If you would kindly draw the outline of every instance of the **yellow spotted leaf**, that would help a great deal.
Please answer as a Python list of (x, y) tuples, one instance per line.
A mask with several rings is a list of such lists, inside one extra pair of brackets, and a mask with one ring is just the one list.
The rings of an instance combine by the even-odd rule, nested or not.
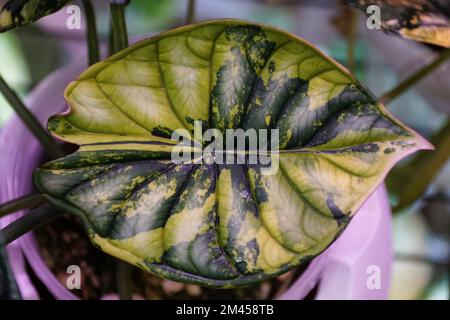
[[(46, 164), (35, 171), (35, 184), (53, 203), (81, 216), (93, 242), (102, 250), (159, 276), (173, 280), (223, 288), (250, 285), (283, 273), (309, 261), (329, 246), (346, 227), (360, 206), (382, 181), (391, 167), (408, 154), (431, 147), (424, 139), (392, 117), (354, 77), (340, 65), (300, 38), (276, 28), (239, 20), (216, 20), (178, 28), (138, 43), (89, 68), (67, 88), (66, 97), (70, 107), (68, 111), (49, 120), (48, 128), (55, 137), (79, 146), (77, 152)], [(208, 162), (204, 152), (209, 146), (195, 132), (198, 128), (226, 133), (227, 129), (256, 130), (278, 134), (278, 144), (267, 151), (272, 172), (268, 172), (268, 163), (250, 162), (252, 149), (246, 147), (235, 151), (243, 156), (244, 162)], [(188, 161), (178, 163), (173, 160), (173, 151), (194, 156)], [(171, 137), (175, 131), (190, 142), (182, 146)]]

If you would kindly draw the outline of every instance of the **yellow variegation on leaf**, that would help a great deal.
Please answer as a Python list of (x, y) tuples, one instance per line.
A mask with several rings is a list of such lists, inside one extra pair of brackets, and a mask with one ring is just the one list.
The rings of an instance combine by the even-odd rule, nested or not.
[(27, 24), (59, 10), (71, 1), (69, 0), (0, 0), (0, 32), (4, 32)]
[[(300, 38), (275, 28), (238, 20), (216, 20), (179, 28), (140, 42), (89, 68), (67, 88), (66, 95), (70, 110), (49, 120), (48, 128), (56, 137), (79, 146), (75, 153), (44, 165), (35, 172), (36, 185), (51, 201), (81, 217), (93, 242), (102, 250), (161, 277), (213, 287), (232, 287), (252, 284), (285, 272), (309, 261), (329, 246), (345, 228), (364, 201), (382, 181), (390, 168), (403, 157), (417, 150), (431, 147), (426, 141), (395, 119), (340, 65)], [(177, 141), (171, 141), (172, 131), (182, 128), (192, 133), (196, 120), (206, 129), (279, 129), (280, 147), (270, 155), (279, 157), (279, 169), (272, 175), (262, 174), (263, 166), (256, 164), (206, 164), (199, 162), (177, 164), (170, 160)]]
[[(404, 38), (433, 45), (450, 48), (450, 3), (446, 0), (346, 0), (348, 4), (361, 10), (369, 15), (372, 22), (376, 21), (372, 19), (379, 19), (380, 26), (385, 32), (396, 34)], [(378, 6), (379, 10), (368, 10), (372, 6)]]

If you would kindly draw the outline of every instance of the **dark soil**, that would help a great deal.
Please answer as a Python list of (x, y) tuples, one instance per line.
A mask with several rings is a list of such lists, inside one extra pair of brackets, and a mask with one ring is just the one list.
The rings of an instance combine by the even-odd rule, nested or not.
[[(51, 270), (64, 286), (69, 275), (66, 268), (71, 265), (78, 265), (81, 270), (81, 289), (71, 291), (78, 296), (83, 299), (118, 298), (115, 279), (116, 267), (116, 259), (100, 251), (92, 245), (78, 218), (72, 215), (66, 215), (36, 230), (35, 233), (41, 253)], [(254, 286), (237, 289), (209, 289), (194, 285), (188, 285), (158, 278), (145, 271), (132, 267), (132, 290), (134, 299), (272, 299), (285, 291), (301, 272), (297, 269), (274, 279)]]

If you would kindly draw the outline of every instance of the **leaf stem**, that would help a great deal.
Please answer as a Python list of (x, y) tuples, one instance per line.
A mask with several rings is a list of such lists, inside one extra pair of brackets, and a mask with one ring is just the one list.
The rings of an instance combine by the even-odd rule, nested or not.
[(132, 281), (132, 266), (125, 262), (117, 259), (116, 264), (116, 281), (117, 289), (119, 294), (120, 300), (132, 300), (132, 289), (131, 285)]
[(99, 44), (96, 23), (96, 19), (95, 14), (91, 0), (82, 0), (83, 5), (84, 7), (86, 23), (86, 35), (88, 44), (88, 48), (89, 66), (99, 61), (100, 57), (99, 50)]
[(0, 74), (0, 91), (25, 125), (30, 131), (39, 141), (45, 150), (48, 155), (53, 158), (58, 158), (64, 155), (64, 153), (60, 147), (53, 139), (45, 129), (41, 126), (37, 120), (33, 115), (26, 107), (19, 97), (18, 97), (17, 93), (12, 90), (5, 81)]
[(195, 12), (196, 0), (188, 0), (188, 6), (186, 15), (185, 24), (191, 24), (194, 22), (195, 18)]
[(435, 60), (426, 66), (414, 73), (391, 90), (380, 97), (379, 99), (382, 103), (386, 104), (390, 102), (397, 97), (402, 94), (413, 86), (418, 82), (429, 75), (431, 73), (439, 66), (449, 58), (450, 58), (450, 49), (447, 49), (442, 52), (439, 55)]
[(112, 43), (111, 54), (116, 53), (128, 47), (128, 38), (127, 29), (124, 11), (126, 4), (111, 3), (110, 7), (111, 9), (111, 23), (112, 32), (111, 34), (112, 38), (111, 45)]
[(62, 215), (64, 211), (54, 206), (49, 204), (45, 204), (16, 220), (8, 225), (0, 231), (0, 238), (3, 238), (5, 246), (27, 233), (42, 225), (43, 225)]
[[(111, 3), (111, 23), (110, 46), (110, 54), (116, 53), (128, 47), (128, 38), (127, 29), (124, 11), (126, 4)], [(129, 264), (117, 259), (116, 268), (116, 283), (118, 292), (121, 300), (130, 300), (132, 297), (132, 291), (131, 282), (132, 268)]]
[(18, 198), (0, 205), (0, 218), (7, 215), (24, 209), (33, 208), (41, 205), (47, 202), (47, 199), (43, 195), (39, 194), (30, 195)]

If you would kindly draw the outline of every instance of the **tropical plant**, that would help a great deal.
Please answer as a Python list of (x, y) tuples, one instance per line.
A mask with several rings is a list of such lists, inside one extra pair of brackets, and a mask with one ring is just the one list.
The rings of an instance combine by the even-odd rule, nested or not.
[[(42, 193), (0, 206), (1, 215), (50, 201), (2, 230), (6, 243), (65, 212), (76, 214), (81, 218), (92, 241), (99, 249), (161, 277), (212, 287), (232, 287), (248, 285), (273, 277), (308, 262), (330, 245), (346, 228), (352, 217), (398, 161), (417, 150), (431, 148), (430, 144), (391, 115), (378, 100), (342, 66), (299, 37), (272, 27), (234, 19), (209, 21), (177, 28), (128, 47), (128, 43), (122, 5), (112, 1), (112, 56), (98, 63), (98, 49), (93, 12), (88, 1), (84, 1), (87, 9), (90, 67), (66, 89), (65, 96), (71, 108), (67, 112), (49, 119), (48, 131), (59, 140), (78, 146), (76, 151), (68, 155), (37, 123), (20, 100), (0, 77), (0, 89), (28, 126), (40, 139), (53, 160), (36, 169), (33, 181)], [(279, 159), (279, 169), (274, 175), (264, 175), (262, 164), (201, 164), (194, 160), (190, 163), (176, 164), (171, 161), (171, 154), (179, 145), (170, 138), (177, 129), (193, 132), (195, 122), (200, 122), (203, 129), (236, 129), (279, 130), (280, 146), (269, 154)], [(10, 0), (1, 7), (0, 29), (4, 31), (34, 20), (58, 9), (67, 2), (25, 1)], [(195, 137), (181, 152), (196, 154), (204, 145)], [(436, 62), (421, 77), (436, 67)]]

